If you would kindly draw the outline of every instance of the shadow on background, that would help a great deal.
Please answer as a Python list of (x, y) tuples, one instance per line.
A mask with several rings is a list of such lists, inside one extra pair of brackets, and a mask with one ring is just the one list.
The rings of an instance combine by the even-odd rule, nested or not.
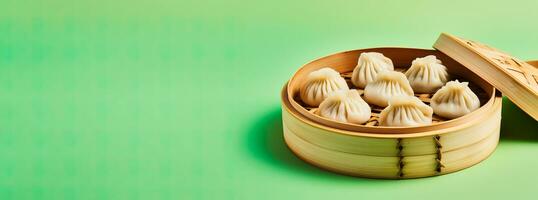
[(286, 170), (290, 170), (297, 174), (300, 174), (311, 177), (343, 181), (347, 180), (355, 182), (367, 181), (370, 182), (377, 180), (358, 178), (334, 173), (318, 168), (307, 163), (295, 156), (288, 148), (283, 137), (283, 132), (281, 110), (278, 108), (266, 113), (267, 115), (259, 119), (252, 127), (247, 138), (247, 146), (249, 151), (255, 158), (272, 166)]
[(503, 98), (502, 118), (501, 123), (501, 140), (512, 140), (530, 142), (538, 142), (538, 122), (528, 115), (507, 98)]

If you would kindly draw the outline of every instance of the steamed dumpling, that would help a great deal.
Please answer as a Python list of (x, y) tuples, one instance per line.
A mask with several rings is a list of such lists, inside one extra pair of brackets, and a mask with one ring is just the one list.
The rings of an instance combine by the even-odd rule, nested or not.
[(376, 81), (372, 82), (367, 85), (364, 91), (364, 97), (366, 101), (372, 104), (377, 105), (382, 107), (386, 107), (391, 97), (399, 95), (404, 95), (413, 96), (414, 92), (404, 74), (400, 72), (392, 71), (381, 71), (377, 76)]
[(311, 106), (317, 107), (318, 105), (334, 91), (343, 89), (348, 90), (349, 88), (344, 78), (342, 78), (338, 72), (330, 68), (326, 67), (315, 71), (311, 72), (306, 78), (300, 89), (300, 96), (303, 102)]
[(374, 81), (380, 71), (387, 70), (394, 70), (393, 64), (391, 60), (380, 53), (374, 52), (366, 52), (360, 54), (357, 65), (354, 70), (352, 76), (352, 83), (359, 88), (363, 88), (369, 83)]
[(357, 124), (362, 124), (366, 122), (370, 119), (371, 113), (371, 109), (367, 103), (361, 98), (359, 92), (353, 89), (354, 90), (340, 90), (333, 93), (321, 103), (318, 110), (318, 114), (323, 117), (335, 120), (341, 122), (345, 122)]
[(479, 99), (475, 93), (468, 87), (468, 82), (460, 82), (456, 80), (448, 82), (440, 89), (434, 94), (431, 100), (431, 105), (435, 114), (445, 118), (451, 119), (459, 117), (469, 113), (479, 108), (480, 107), (480, 103)]
[(415, 92), (420, 93), (433, 93), (447, 82), (449, 78), (446, 67), (433, 55), (431, 55), (421, 58), (416, 58), (412, 63), (411, 67), (407, 70), (405, 74), (409, 81), (411, 86)]
[(384, 109), (380, 114), (379, 121), (380, 125), (385, 126), (414, 126), (431, 124), (433, 112), (432, 108), (425, 104), (416, 97), (412, 96), (395, 96), (389, 101), (389, 106)]

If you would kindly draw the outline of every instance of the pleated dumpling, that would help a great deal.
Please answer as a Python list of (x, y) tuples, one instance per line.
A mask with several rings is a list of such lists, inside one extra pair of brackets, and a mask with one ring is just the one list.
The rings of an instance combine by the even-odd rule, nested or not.
[(400, 95), (404, 95), (413, 96), (414, 92), (404, 74), (400, 72), (392, 71), (381, 71), (377, 76), (376, 81), (372, 82), (367, 85), (364, 91), (364, 97), (366, 101), (372, 104), (377, 105), (382, 107), (386, 107), (391, 97)]
[(469, 113), (479, 108), (480, 106), (480, 101), (476, 94), (468, 87), (468, 82), (460, 82), (456, 80), (448, 82), (440, 89), (434, 94), (431, 100), (431, 105), (435, 114), (445, 118), (451, 119), (459, 117)]
[(412, 63), (411, 67), (407, 70), (405, 74), (409, 81), (411, 86), (415, 92), (420, 93), (434, 93), (438, 89), (444, 85), (449, 79), (449, 75), (446, 68), (441, 61), (437, 59), (434, 55), (430, 55), (422, 58), (416, 58)]
[(359, 92), (354, 89), (352, 90), (342, 90), (336, 91), (330, 95), (321, 103), (317, 112), (320, 116), (338, 121), (343, 122), (358, 124), (362, 124), (366, 122), (370, 119), (371, 113), (371, 109), (369, 105), (361, 98)]
[(379, 121), (380, 125), (385, 126), (414, 126), (431, 124), (433, 112), (432, 108), (425, 104), (416, 97), (414, 96), (409, 96), (404, 95), (400, 96), (396, 96), (390, 99), (389, 105), (380, 114)]
[(311, 106), (317, 107), (318, 105), (334, 91), (343, 89), (348, 90), (349, 88), (344, 78), (342, 78), (338, 72), (331, 68), (326, 67), (318, 70), (314, 71), (307, 75), (306, 79), (300, 88), (300, 96), (303, 102)]
[(387, 70), (394, 70), (393, 64), (391, 60), (380, 53), (374, 52), (366, 52), (359, 55), (358, 63), (353, 72), (351, 80), (354, 85), (359, 88), (363, 88), (369, 83), (374, 81), (380, 71)]

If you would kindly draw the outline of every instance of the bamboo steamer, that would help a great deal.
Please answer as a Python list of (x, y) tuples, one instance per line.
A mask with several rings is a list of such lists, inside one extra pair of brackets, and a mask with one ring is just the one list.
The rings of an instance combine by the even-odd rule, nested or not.
[[(374, 178), (396, 179), (415, 178), (445, 174), (463, 169), (474, 165), (485, 159), (494, 151), (499, 139), (502, 100), (501, 95), (493, 86), (465, 67), (439, 51), (434, 50), (403, 48), (375, 48), (348, 51), (334, 54), (313, 61), (301, 67), (284, 87), (281, 94), (282, 99), (282, 113), (284, 138), (288, 146), (297, 156), (310, 163), (325, 169), (349, 175)], [(408, 68), (414, 58), (435, 55), (447, 67), (450, 74), (474, 84), (481, 100), (481, 107), (473, 112), (459, 118), (451, 120), (435, 119), (433, 124), (425, 126), (409, 127), (384, 127), (376, 125), (376, 111), (372, 116), (370, 122), (365, 125), (357, 125), (332, 121), (314, 114), (311, 109), (302, 105), (298, 97), (299, 87), (307, 74), (318, 69), (328, 66), (340, 72), (345, 77), (353, 70), (357, 63), (358, 55), (363, 52), (379, 52), (392, 59), (396, 68)], [(419, 95), (424, 102), (430, 101), (427, 96)]]

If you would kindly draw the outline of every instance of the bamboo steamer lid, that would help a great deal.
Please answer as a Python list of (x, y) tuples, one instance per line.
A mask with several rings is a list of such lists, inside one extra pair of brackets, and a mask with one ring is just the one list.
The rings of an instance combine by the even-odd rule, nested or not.
[(465, 39), (448, 34), (442, 33), (436, 42), (433, 47), (454, 59), (488, 82), (500, 91), (525, 112), (538, 121), (538, 68), (520, 60), (508, 54), (481, 43)]

